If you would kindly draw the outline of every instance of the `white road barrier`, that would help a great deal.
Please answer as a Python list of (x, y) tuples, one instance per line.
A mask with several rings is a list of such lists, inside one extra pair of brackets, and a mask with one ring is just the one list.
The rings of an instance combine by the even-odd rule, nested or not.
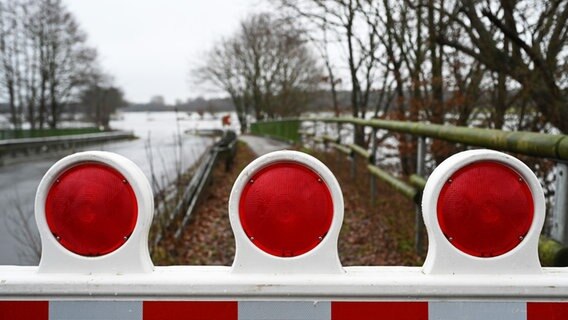
[(537, 243), (544, 219), (544, 200), (542, 190), (534, 174), (521, 161), (502, 153), (486, 150), (473, 150), (455, 155), (440, 165), (428, 179), (423, 198), (423, 214), (429, 237), (429, 249), (424, 267), (342, 267), (337, 251), (337, 242), (343, 218), (343, 200), (340, 187), (332, 173), (320, 162), (309, 155), (292, 151), (279, 151), (262, 156), (245, 168), (235, 183), (229, 202), (229, 216), (236, 241), (236, 256), (233, 266), (184, 266), (154, 267), (148, 255), (147, 238), (153, 211), (153, 197), (147, 179), (133, 163), (118, 155), (102, 152), (84, 152), (64, 158), (49, 170), (38, 188), (35, 213), (42, 240), (42, 255), (39, 267), (0, 266), (0, 319), (481, 319), (566, 319), (568, 312), (568, 271), (564, 268), (541, 268), (538, 260)]

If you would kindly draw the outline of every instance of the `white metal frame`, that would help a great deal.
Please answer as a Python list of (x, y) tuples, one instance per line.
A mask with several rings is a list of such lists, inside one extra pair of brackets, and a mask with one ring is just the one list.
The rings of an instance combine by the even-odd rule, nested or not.
[[(314, 273), (318, 274), (335, 273), (343, 273), (337, 250), (338, 237), (343, 220), (344, 206), (342, 193), (338, 182), (333, 174), (325, 165), (315, 158), (307, 154), (295, 151), (284, 150), (270, 153), (256, 159), (245, 168), (238, 177), (232, 189), (229, 201), (229, 216), (236, 243), (236, 254), (233, 265), (233, 272), (252, 273), (282, 273), (286, 274), (297, 273)], [(239, 202), (243, 190), (251, 178), (259, 171), (269, 165), (283, 162), (294, 162), (305, 166), (317, 173), (328, 187), (331, 194), (333, 205), (333, 217), (329, 232), (315, 248), (304, 254), (294, 257), (276, 257), (263, 251), (253, 244), (244, 231), (239, 218)]]
[[(87, 151), (73, 154), (62, 159), (51, 167), (40, 182), (36, 195), (35, 204), (35, 216), (41, 238), (42, 252), (38, 272), (43, 273), (138, 273), (142, 272), (147, 273), (153, 271), (153, 266), (148, 249), (148, 234), (152, 219), (154, 206), (152, 189), (143, 172), (131, 160), (114, 153), (98, 151)], [(108, 254), (96, 257), (86, 257), (71, 252), (62, 246), (51, 233), (45, 217), (45, 202), (49, 190), (58, 177), (67, 170), (77, 165), (85, 163), (96, 163), (108, 165), (123, 175), (133, 189), (137, 200), (138, 216), (136, 224), (132, 234), (120, 248)]]
[[(243, 171), (235, 184), (229, 203), (229, 213), (237, 244), (237, 255), (233, 266), (176, 266), (152, 268), (147, 251), (146, 240), (152, 209), (151, 189), (141, 173), (133, 163), (119, 156), (98, 152), (75, 155), (58, 162), (46, 175), (39, 187), (36, 202), (36, 212), (45, 252), (39, 267), (0, 266), (0, 300), (163, 300), (314, 301), (566, 301), (568, 297), (568, 270), (564, 268), (540, 268), (536, 251), (536, 243), (544, 216), (544, 201), (540, 187), (533, 173), (519, 161), (505, 154), (486, 150), (462, 152), (439, 166), (429, 180), (424, 195), (424, 214), (430, 237), (430, 249), (425, 267), (342, 267), (337, 256), (337, 239), (343, 216), (343, 201), (340, 188), (331, 172), (320, 162), (304, 154), (288, 151), (278, 152), (259, 158)], [(434, 208), (438, 194), (443, 184), (452, 173), (467, 164), (483, 160), (499, 161), (510, 166), (522, 175), (533, 193), (535, 208), (533, 224), (525, 240), (511, 252), (495, 258), (483, 259), (465, 255), (449, 244), (439, 229)], [(321, 176), (330, 189), (334, 203), (334, 217), (330, 232), (320, 245), (304, 255), (292, 258), (274, 257), (255, 247), (246, 236), (238, 219), (238, 203), (243, 186), (253, 174), (265, 166), (279, 161), (295, 161), (310, 167)], [(139, 202), (139, 217), (133, 237), (122, 247), (113, 253), (99, 258), (85, 258), (68, 252), (58, 244), (48, 230), (43, 213), (46, 192), (59, 174), (75, 164), (93, 161), (108, 164), (120, 171), (131, 182)]]
[(231, 271), (231, 267), (217, 266), (180, 266), (156, 267), (153, 272), (146, 274), (42, 274), (37, 272), (37, 267), (19, 267), (1, 266), (0, 300), (43, 300), (47, 298), (61, 300), (138, 300), (142, 299), (159, 300), (270, 300), (288, 301), (309, 300), (317, 301), (328, 300), (385, 300), (394, 301), (435, 300), (446, 301), (483, 300), (506, 301), (516, 300), (539, 301), (568, 301), (568, 272), (563, 268), (545, 268), (540, 275), (438, 275), (424, 274), (421, 267), (345, 267), (343, 274), (272, 274), (268, 272), (254, 273), (236, 273)]
[[(500, 274), (504, 275), (519, 274), (541, 274), (541, 268), (538, 256), (538, 246), (539, 236), (543, 226), (545, 215), (545, 202), (543, 192), (537, 177), (524, 163), (509, 155), (495, 151), (482, 149), (465, 151), (454, 155), (447, 159), (437, 167), (429, 177), (424, 190), (422, 200), (422, 208), (424, 220), (428, 233), (429, 244), (428, 253), (423, 267), (426, 274), (470, 274), (474, 275), (489, 274)], [(445, 183), (457, 171), (466, 166), (479, 161), (493, 161), (509, 166), (518, 173), (526, 182), (532, 194), (534, 205), (534, 212), (532, 224), (527, 234), (517, 247), (502, 255), (489, 258), (475, 257), (464, 253), (451, 244), (441, 231), (437, 216), (437, 205), (439, 194)]]

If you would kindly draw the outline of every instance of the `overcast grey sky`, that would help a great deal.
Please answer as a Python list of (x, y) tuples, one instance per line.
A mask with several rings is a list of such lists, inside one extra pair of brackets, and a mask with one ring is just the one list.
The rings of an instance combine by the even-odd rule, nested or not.
[(88, 34), (90, 44), (98, 49), (103, 68), (115, 77), (115, 82), (124, 89), (127, 100), (134, 102), (145, 102), (155, 95), (163, 95), (169, 104), (177, 100), (204, 94), (212, 95), (201, 89), (191, 87), (188, 78), (189, 69), (215, 42), (224, 36), (229, 36), (238, 26), (239, 21), (251, 12), (258, 11), (264, 2), (260, 0), (65, 0), (68, 7)]

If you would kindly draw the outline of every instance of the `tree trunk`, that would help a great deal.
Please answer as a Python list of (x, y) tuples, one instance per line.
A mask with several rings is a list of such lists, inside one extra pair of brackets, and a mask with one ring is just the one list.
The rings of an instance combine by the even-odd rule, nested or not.
[(15, 90), (14, 86), (13, 81), (9, 80), (8, 83), (7, 88), (8, 86), (8, 90), (9, 102), (8, 100), (10, 111), (10, 120), (15, 130), (19, 130), (20, 126), (17, 109), (15, 95)]
[(55, 88), (52, 84), (50, 91), (50, 111), (51, 115), (49, 123), (49, 125), (51, 129), (55, 129), (57, 128), (58, 120), (58, 111), (59, 113), (58, 107), (58, 103), (55, 96)]

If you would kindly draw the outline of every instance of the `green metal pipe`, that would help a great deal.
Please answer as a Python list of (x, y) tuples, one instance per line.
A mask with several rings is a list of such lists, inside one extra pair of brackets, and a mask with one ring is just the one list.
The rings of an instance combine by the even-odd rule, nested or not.
[(568, 266), (568, 249), (560, 243), (552, 239), (548, 238), (542, 235), (539, 240), (539, 258), (543, 266), (554, 267), (564, 267)]
[(347, 144), (349, 145), (345, 145), (349, 148), (355, 153), (368, 160), (371, 154), (365, 149), (355, 144)]
[(325, 136), (322, 136), (323, 140), (329, 142), (338, 142), (338, 138), (335, 138), (327, 135), (323, 135)]
[(338, 118), (307, 118), (301, 120), (310, 121), (319, 121), (331, 123), (354, 124), (365, 126), (418, 136), (424, 136), (456, 143), (518, 153), (532, 156), (564, 160), (568, 160), (568, 136), (516, 131), (506, 131), (491, 129), (485, 129), (413, 122), (375, 119), (368, 120), (350, 117), (342, 117)]
[(412, 174), (411, 176), (410, 174), (409, 180), (410, 184), (417, 188), (417, 189), (422, 190), (424, 189), (426, 183), (426, 179), (416, 174)]
[(366, 166), (370, 173), (383, 181), (407, 197), (414, 200), (419, 192), (415, 188), (409, 185), (403, 181), (391, 175), (387, 172), (381, 169), (376, 166), (370, 164)]
[(264, 136), (272, 137), (288, 141), (294, 142), (299, 142), (300, 119), (282, 119), (282, 120), (266, 121), (262, 121), (251, 123), (250, 128), (250, 132), (257, 135)]
[(330, 145), (331, 146), (341, 152), (347, 155), (351, 155), (352, 151), (352, 150), (345, 146), (334, 142), (331, 142)]

